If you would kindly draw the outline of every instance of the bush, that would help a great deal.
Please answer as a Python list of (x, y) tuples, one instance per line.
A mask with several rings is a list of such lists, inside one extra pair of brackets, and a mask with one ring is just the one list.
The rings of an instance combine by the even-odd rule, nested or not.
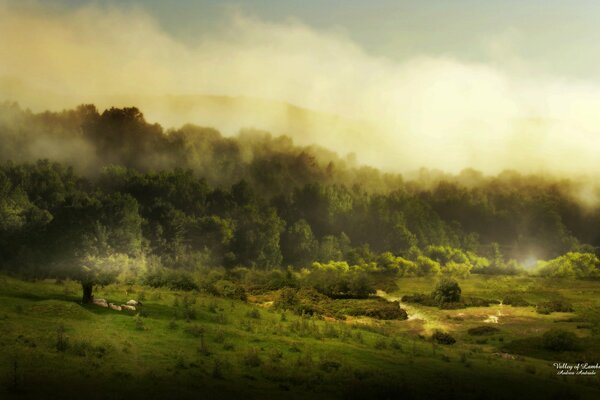
[(463, 302), (465, 306), (466, 307), (489, 307), (491, 303), (492, 304), (498, 304), (500, 303), (496, 300), (490, 300), (477, 297), (467, 297), (463, 299)]
[(412, 295), (406, 295), (401, 298), (401, 302), (412, 303), (421, 304), (427, 306), (437, 306), (436, 302), (433, 299), (430, 295), (428, 295), (421, 293), (416, 293)]
[(503, 298), (502, 303), (505, 305), (510, 305), (514, 307), (525, 307), (531, 305), (519, 295), (513, 294), (508, 294)]
[(437, 285), (433, 292), (431, 296), (434, 300), (440, 304), (450, 302), (459, 302), (461, 297), (461, 289), (457, 281), (447, 278), (443, 278)]
[(280, 290), (274, 302), (274, 306), (276, 309), (293, 310), (296, 315), (305, 315), (324, 314), (325, 312), (323, 305), (331, 301), (328, 297), (311, 288), (302, 288), (298, 290), (291, 288), (285, 288)]
[(298, 303), (298, 299), (296, 295), (297, 294), (297, 290), (293, 288), (283, 288), (278, 292), (275, 300), (273, 306), (278, 309), (289, 310), (294, 309)]
[(544, 302), (537, 304), (536, 308), (536, 312), (540, 314), (549, 314), (553, 312), (573, 312), (573, 307), (569, 302), (562, 300), (551, 300), (553, 301)]
[(212, 291), (215, 295), (227, 298), (238, 300), (246, 301), (247, 297), (245, 290), (240, 286), (228, 280), (219, 280), (212, 285)]
[(190, 273), (186, 271), (161, 268), (156, 268), (147, 272), (142, 279), (142, 283), (155, 288), (160, 287), (167, 287), (174, 290), (182, 290), (186, 291), (197, 290), (198, 286), (194, 281)]
[(247, 317), (255, 319), (260, 319), (261, 317), (260, 312), (258, 309), (254, 308), (253, 309), (247, 312), (246, 315)]
[(481, 326), (472, 328), (468, 330), (468, 334), (474, 336), (479, 336), (495, 334), (501, 331), (497, 328), (492, 326), (486, 325), (485, 326)]
[(456, 341), (451, 335), (445, 332), (439, 331), (441, 330), (437, 330), (432, 334), (431, 339), (435, 342), (441, 344), (450, 345), (454, 344)]
[(561, 352), (562, 351), (570, 351), (578, 349), (578, 338), (574, 333), (567, 331), (559, 329), (553, 329), (543, 334), (542, 339), (542, 346), (548, 350)]
[(337, 315), (366, 316), (378, 319), (387, 320), (406, 320), (408, 317), (406, 311), (402, 309), (397, 301), (391, 302), (381, 298), (371, 298), (373, 299), (361, 300), (348, 299), (346, 300), (334, 300), (323, 306), (328, 314)]
[(344, 262), (331, 262), (327, 264), (314, 263), (311, 272), (306, 277), (304, 283), (306, 286), (314, 288), (319, 292), (331, 298), (349, 298), (364, 299), (376, 292), (375, 288), (371, 279), (367, 273), (358, 269), (358, 267), (350, 267)]

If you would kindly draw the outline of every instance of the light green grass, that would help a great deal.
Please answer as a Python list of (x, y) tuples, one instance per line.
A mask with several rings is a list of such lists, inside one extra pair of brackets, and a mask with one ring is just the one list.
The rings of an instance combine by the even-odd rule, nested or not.
[[(287, 313), (284, 322), (279, 311), (199, 293), (187, 293), (114, 284), (96, 291), (95, 296), (119, 304), (145, 293), (143, 329), (138, 329), (133, 313), (119, 312), (79, 303), (79, 286), (73, 282), (57, 284), (52, 281), (27, 282), (0, 276), (0, 379), (3, 398), (76, 398), (184, 398), (234, 398), (243, 393), (244, 398), (371, 398), (377, 397), (432, 398), (516, 398), (505, 391), (507, 382), (518, 388), (522, 398), (549, 398), (558, 394), (570, 398), (599, 398), (598, 377), (571, 377), (565, 380), (556, 376), (550, 361), (526, 356), (513, 360), (500, 359), (493, 354), (512, 340), (536, 335), (556, 325), (570, 329), (591, 341), (597, 340), (590, 330), (576, 329), (577, 322), (555, 322), (566, 318), (591, 320), (597, 313), (599, 284), (573, 281), (571, 288), (565, 289), (557, 284), (547, 286), (532, 278), (487, 279), (476, 277), (461, 282), (464, 294), (490, 298), (508, 290), (522, 289), (530, 300), (541, 299), (557, 291), (574, 303), (577, 312), (571, 315), (538, 315), (532, 308), (511, 310), (497, 325), (502, 332), (480, 343), (466, 333), (467, 329), (483, 324), (478, 316), (495, 312), (498, 307), (452, 310), (414, 306), (413, 310), (427, 315), (430, 326), (418, 321), (378, 321), (365, 318), (349, 318), (344, 322), (305, 318)], [(421, 337), (435, 326), (447, 330), (459, 340), (452, 346), (434, 345)], [(398, 295), (416, 291), (429, 292), (434, 282), (423, 279), (402, 279)], [(182, 318), (182, 304), (186, 296), (194, 302), (191, 306), (196, 318), (188, 321)], [(58, 332), (63, 327), (69, 348), (62, 353), (56, 349)], [(247, 365), (248, 353), (256, 350), (261, 365)], [(260, 319), (252, 318), (249, 312), (258, 308)], [(459, 313), (465, 313), (462, 321), (451, 319)], [(202, 338), (187, 331), (203, 330)], [(13, 389), (15, 360), (17, 387)]]

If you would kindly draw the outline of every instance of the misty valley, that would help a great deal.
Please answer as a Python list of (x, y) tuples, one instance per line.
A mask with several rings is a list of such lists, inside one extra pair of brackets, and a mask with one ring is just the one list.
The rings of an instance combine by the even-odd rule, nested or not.
[(0, 106), (0, 397), (9, 399), (58, 398), (258, 398), (505, 399), (510, 398), (573, 399), (600, 398), (600, 322), (600, 206), (590, 194), (599, 189), (593, 179), (507, 171), (491, 176), (469, 168), (458, 175), (423, 169), (413, 174), (384, 172), (317, 145), (297, 146), (290, 138), (252, 129), (227, 137), (215, 129), (189, 125), (170, 130), (148, 122), (136, 107), (99, 110), (91, 104), (60, 112), (34, 113), (10, 102)]

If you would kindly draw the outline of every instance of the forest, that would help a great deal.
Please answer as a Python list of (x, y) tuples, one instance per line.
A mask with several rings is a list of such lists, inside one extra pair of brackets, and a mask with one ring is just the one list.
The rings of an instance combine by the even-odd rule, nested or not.
[[(92, 105), (83, 105), (74, 110), (35, 114), (12, 103), (0, 106), (0, 264), (5, 271), (30, 278), (69, 277), (94, 285), (120, 278), (148, 282), (155, 286), (196, 287), (193, 275), (217, 270), (234, 280), (242, 275), (261, 275), (270, 270), (282, 276), (270, 285), (285, 287), (292, 271), (304, 270), (303, 280), (377, 280), (379, 276), (422, 276), (483, 274), (506, 275), (533, 273), (556, 277), (599, 278), (600, 206), (583, 202), (579, 196), (582, 182), (506, 171), (490, 178), (470, 169), (456, 176), (422, 170), (416, 180), (359, 165), (352, 159), (318, 147), (296, 147), (288, 137), (247, 130), (234, 137), (223, 137), (217, 130), (188, 125), (171, 131), (147, 122), (137, 108), (113, 108), (100, 112)], [(350, 295), (351, 289), (342, 289), (339, 296)]]

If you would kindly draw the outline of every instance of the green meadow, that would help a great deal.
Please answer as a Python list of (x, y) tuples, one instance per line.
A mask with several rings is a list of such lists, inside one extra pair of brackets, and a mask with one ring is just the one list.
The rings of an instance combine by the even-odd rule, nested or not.
[[(144, 304), (135, 311), (116, 311), (80, 302), (80, 283), (49, 280), (32, 282), (1, 276), (0, 281), (0, 358), (1, 398), (191, 398), (251, 398), (534, 398), (591, 399), (600, 397), (599, 376), (560, 376), (552, 363), (600, 360), (599, 324), (600, 320), (600, 283), (591, 281), (557, 281), (528, 277), (491, 277), (473, 276), (459, 281), (463, 294), (500, 300), (508, 294), (519, 295), (532, 304), (559, 296), (573, 303), (574, 312), (538, 314), (533, 306), (517, 307), (502, 304), (447, 310), (415, 304), (401, 304), (408, 312), (408, 320), (384, 320), (347, 316), (346, 320), (296, 314), (275, 309), (272, 302), (278, 293), (271, 292), (249, 297), (248, 302), (217, 297), (199, 291), (185, 292), (131, 285), (113, 284), (97, 289), (95, 297), (119, 304), (136, 298)], [(580, 347), (571, 351), (548, 351), (541, 344), (541, 334), (557, 327), (573, 332), (580, 341)], [(433, 280), (422, 278), (400, 278), (397, 293), (377, 292), (391, 300), (416, 292), (431, 292)], [(438, 344), (429, 337), (437, 329), (450, 333), (457, 341), (451, 345)], [(469, 329), (483, 326), (492, 327), (479, 335), (469, 334)], [(490, 316), (497, 316), (497, 322), (490, 322)]]

